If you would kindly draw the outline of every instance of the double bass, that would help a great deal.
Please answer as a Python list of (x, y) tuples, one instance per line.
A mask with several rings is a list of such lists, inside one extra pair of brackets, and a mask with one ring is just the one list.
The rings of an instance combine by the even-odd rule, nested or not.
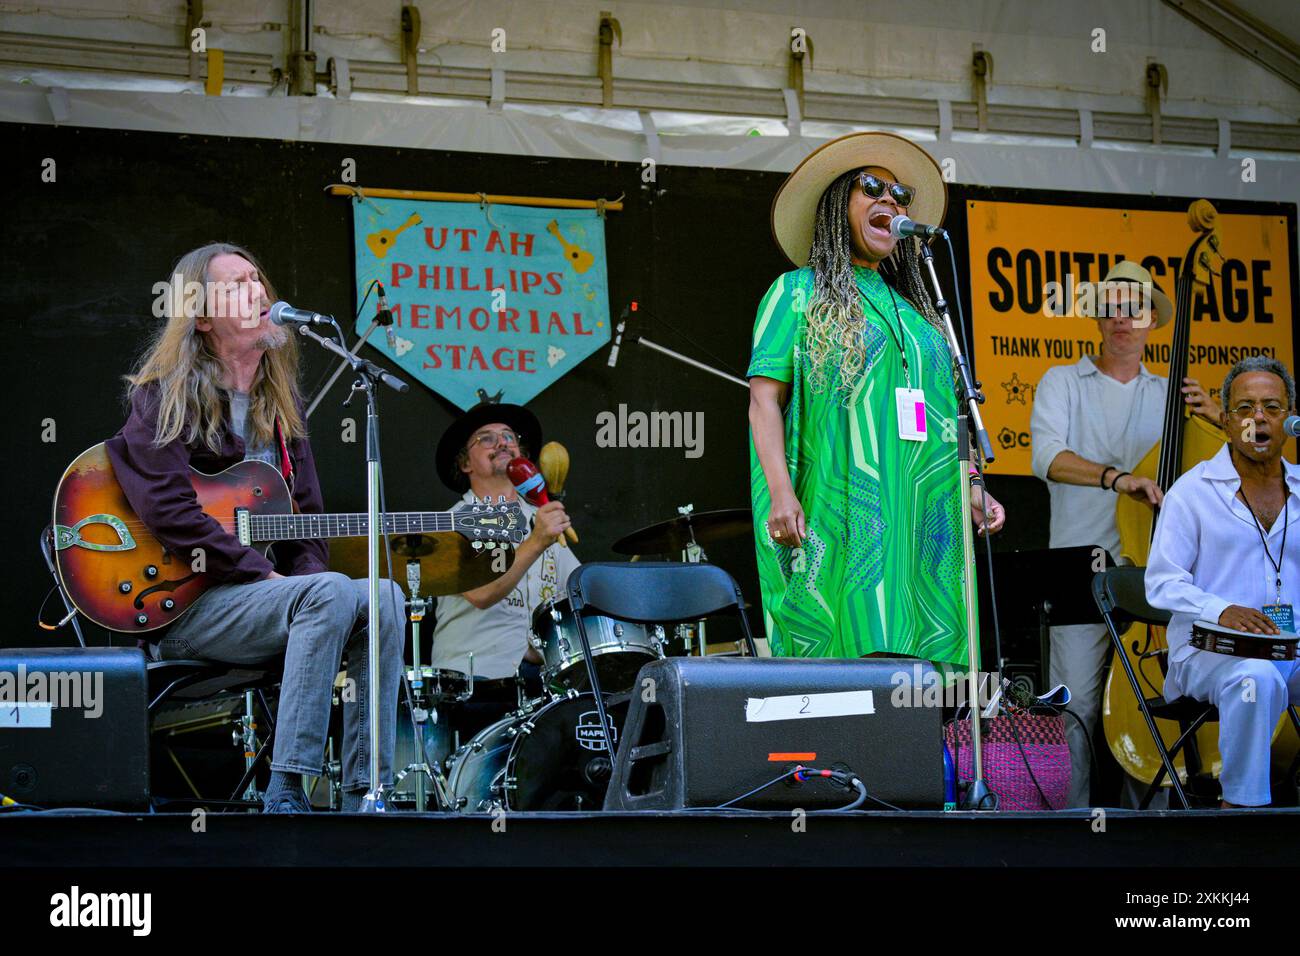
[[(1227, 439), (1221, 429), (1190, 413), (1180, 388), (1188, 370), (1192, 306), (1200, 286), (1209, 286), (1214, 273), (1210, 265), (1211, 253), (1221, 258), (1216, 230), (1217, 212), (1209, 201), (1202, 199), (1190, 204), (1187, 223), (1196, 236), (1181, 261), (1176, 282), (1174, 327), (1161, 440), (1132, 472), (1137, 476), (1152, 478), (1165, 493), (1184, 471), (1216, 455)], [(1103, 729), (1112, 755), (1129, 775), (1149, 785), (1163, 764), (1120, 661), (1114, 660), (1107, 675), (1102, 704)], [(1165, 628), (1134, 624), (1124, 636), (1123, 648), (1146, 697), (1162, 695), (1168, 653)], [(1116, 513), (1122, 563), (1146, 566), (1157, 515), (1148, 505), (1127, 496), (1119, 496)], [(1196, 742), (1203, 772), (1218, 776), (1222, 766), (1217, 723), (1208, 723), (1197, 731)], [(1176, 739), (1182, 731), (1174, 721), (1156, 720), (1157, 728), (1166, 742)], [(1300, 743), (1284, 718), (1273, 733), (1275, 742), (1283, 723), (1288, 725), (1288, 749), (1291, 755)], [(1181, 781), (1188, 781), (1182, 752), (1174, 762)]]

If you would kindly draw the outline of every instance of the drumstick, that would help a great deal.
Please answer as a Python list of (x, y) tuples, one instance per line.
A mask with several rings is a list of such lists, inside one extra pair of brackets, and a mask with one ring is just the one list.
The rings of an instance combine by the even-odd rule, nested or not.
[[(564, 446), (557, 442), (551, 441), (542, 446), (538, 454), (537, 465), (545, 481), (548, 493), (557, 498), (561, 498), (570, 468), (570, 457)], [(571, 526), (565, 533), (570, 542), (578, 544), (579, 538)]]

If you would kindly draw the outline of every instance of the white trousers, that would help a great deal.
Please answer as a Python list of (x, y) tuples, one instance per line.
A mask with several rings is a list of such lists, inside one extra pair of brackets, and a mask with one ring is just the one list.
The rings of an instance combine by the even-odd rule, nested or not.
[[(1068, 807), (1090, 807), (1091, 766), (1089, 741), (1094, 740), (1106, 678), (1104, 660), (1111, 642), (1104, 624), (1089, 624), (1050, 628), (1051, 649), (1048, 685), (1064, 684), (1070, 689), (1072, 698), (1067, 710), (1080, 719), (1065, 717), (1065, 724), (1071, 759), (1071, 780)], [(1148, 786), (1124, 773), (1119, 802), (1121, 806), (1137, 808)], [(1152, 799), (1148, 809), (1165, 809), (1168, 805), (1168, 788), (1163, 788)], [(1098, 761), (1106, 758), (1103, 751), (1094, 754)]]
[(1070, 690), (1072, 698), (1067, 710), (1078, 717), (1079, 721), (1065, 717), (1065, 728), (1071, 756), (1071, 780), (1068, 807), (1086, 807), (1090, 805), (1090, 751), (1088, 741), (1094, 738), (1104, 681), (1103, 661), (1110, 642), (1104, 624), (1087, 624), (1050, 628), (1051, 648), (1048, 685), (1065, 684)]
[(1173, 652), (1166, 682), (1166, 697), (1171, 699), (1180, 693), (1216, 705), (1220, 713), (1219, 746), (1223, 761), (1220, 779), (1224, 800), (1246, 806), (1261, 806), (1270, 803), (1270, 744), (1273, 731), (1288, 705), (1300, 699), (1300, 662), (1275, 662), (1233, 657), (1183, 646)]

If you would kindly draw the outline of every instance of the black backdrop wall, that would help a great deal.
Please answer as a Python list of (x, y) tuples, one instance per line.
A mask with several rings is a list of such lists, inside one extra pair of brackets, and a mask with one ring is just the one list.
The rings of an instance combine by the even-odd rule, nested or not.
[[(70, 642), (72, 634), (44, 635), (34, 621), (50, 583), (38, 551), (38, 534), (49, 520), (51, 496), (66, 464), (83, 449), (110, 436), (124, 419), (122, 379), (155, 324), (150, 312), (154, 283), (166, 279), (179, 253), (213, 239), (239, 242), (259, 255), (283, 298), (342, 318), (354, 314), (350, 201), (323, 193), (351, 157), (361, 185), (582, 198), (625, 196), (625, 211), (608, 214), (609, 299), (614, 316), (633, 298), (641, 304), (636, 325), (647, 337), (743, 376), (756, 305), (776, 274), (789, 268), (771, 241), (767, 214), (782, 174), (660, 166), (655, 184), (642, 184), (640, 164), (1, 124), (9, 168), (3, 180), (5, 223), (0, 235), (0, 313), (5, 317), (10, 450), (0, 487), (8, 513), (6, 545), (0, 552), (0, 610), (6, 623), (0, 645), (23, 646)], [(610, 544), (631, 530), (674, 515), (678, 505), (693, 503), (697, 511), (748, 505), (747, 391), (638, 346), (625, 347), (614, 369), (604, 348), (530, 403), (550, 437), (565, 443), (573, 459), (568, 498), (584, 560), (614, 559)], [(416, 384), (405, 397), (386, 392), (381, 399), (387, 497), (391, 509), (442, 508), (454, 499), (433, 473), (433, 448), (455, 409)], [(364, 444), (343, 442), (343, 418), (364, 424), (364, 408), (341, 409), (347, 378), (340, 378), (309, 423), (328, 510), (364, 510)], [(595, 416), (622, 404), (631, 410), (704, 412), (704, 455), (688, 460), (681, 449), (597, 448)], [(1010, 512), (996, 550), (1047, 546), (1047, 492), (1036, 479), (994, 477), (989, 486)], [(949, 207), (956, 248), (964, 248), (964, 198), (1063, 199), (1062, 195), (953, 187)], [(712, 550), (709, 557), (732, 572), (756, 605), (758, 590), (751, 543)], [(309, 394), (333, 366), (307, 343), (304, 384)], [(44, 159), (55, 160), (56, 182), (40, 181)], [(1153, 208), (1185, 208), (1186, 200), (1145, 200)], [(55, 440), (42, 440), (51, 420)]]

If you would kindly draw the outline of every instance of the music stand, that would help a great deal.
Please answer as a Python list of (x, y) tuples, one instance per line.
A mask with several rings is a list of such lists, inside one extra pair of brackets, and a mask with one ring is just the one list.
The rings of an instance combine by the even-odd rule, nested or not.
[[(1010, 633), (1018, 632), (1037, 632), (1040, 652), (1039, 692), (1047, 691), (1050, 659), (1050, 627), (1083, 624), (1102, 624), (1102, 618), (1091, 593), (1091, 584), (1100, 557), (1103, 570), (1115, 566), (1109, 553), (1097, 545), (997, 553), (993, 553), (994, 576), (999, 585), (996, 604), (1002, 640), (1003, 660), (995, 662), (1000, 671), (1007, 655)], [(986, 561), (978, 561), (980, 631), (991, 638), (993, 627)]]

